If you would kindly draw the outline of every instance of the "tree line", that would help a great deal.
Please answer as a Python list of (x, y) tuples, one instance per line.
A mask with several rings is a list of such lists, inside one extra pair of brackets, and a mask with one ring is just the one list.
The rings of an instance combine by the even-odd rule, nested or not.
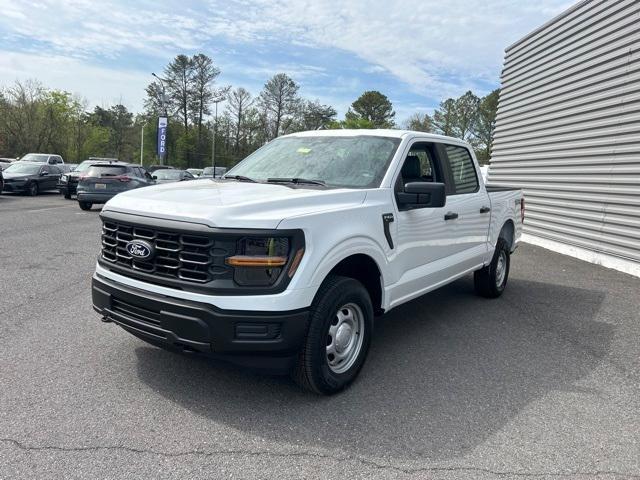
[[(481, 162), (489, 158), (497, 105), (498, 91), (481, 98), (469, 91), (460, 97), (444, 100), (432, 115), (415, 113), (402, 125), (397, 125), (392, 102), (379, 91), (366, 91), (351, 104), (343, 119), (339, 120), (334, 107), (300, 95), (298, 84), (284, 72), (269, 78), (260, 92), (252, 93), (245, 88), (219, 85), (217, 81), (221, 72), (211, 58), (203, 54), (176, 56), (145, 89), (144, 110), (136, 115), (121, 104), (87, 110), (87, 101), (64, 91), (48, 89), (36, 81), (19, 82), (0, 90), (0, 156), (17, 157), (29, 152), (48, 152), (60, 154), (69, 162), (77, 162), (92, 156), (119, 158), (128, 161), (140, 161), (140, 142), (144, 142), (144, 164), (156, 164), (156, 133), (157, 117), (167, 112), (169, 119), (166, 163), (180, 167), (203, 167), (211, 164), (213, 137), (215, 131), (216, 165), (231, 166), (265, 143), (281, 135), (306, 130), (350, 128), (405, 128), (457, 137), (471, 142)], [(225, 105), (218, 111), (218, 106), (223, 100)]]

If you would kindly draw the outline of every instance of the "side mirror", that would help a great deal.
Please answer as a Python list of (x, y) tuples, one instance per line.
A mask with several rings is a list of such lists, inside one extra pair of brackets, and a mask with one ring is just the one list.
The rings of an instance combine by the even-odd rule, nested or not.
[(411, 182), (404, 185), (404, 191), (396, 193), (399, 206), (404, 209), (429, 208), (439, 208), (445, 206), (446, 202), (445, 186), (444, 183), (426, 182)]
[(155, 175), (153, 175), (152, 178), (153, 180), (157, 180), (157, 176)]

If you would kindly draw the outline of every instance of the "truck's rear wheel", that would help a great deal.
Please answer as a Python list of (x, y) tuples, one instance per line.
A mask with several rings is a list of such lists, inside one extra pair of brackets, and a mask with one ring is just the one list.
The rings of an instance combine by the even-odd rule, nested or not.
[(510, 252), (508, 242), (503, 238), (499, 238), (497, 242), (493, 257), (490, 264), (474, 273), (474, 284), (476, 293), (487, 298), (497, 298), (502, 294), (506, 286), (508, 278), (510, 265)]
[(78, 202), (81, 209), (86, 211), (91, 210), (93, 204), (89, 202), (80, 201)]
[(318, 293), (311, 308), (309, 329), (293, 374), (294, 380), (305, 389), (320, 394), (332, 394), (343, 389), (354, 380), (364, 363), (370, 344), (373, 326), (373, 308), (369, 294), (362, 284), (354, 279), (332, 275), (325, 280)]

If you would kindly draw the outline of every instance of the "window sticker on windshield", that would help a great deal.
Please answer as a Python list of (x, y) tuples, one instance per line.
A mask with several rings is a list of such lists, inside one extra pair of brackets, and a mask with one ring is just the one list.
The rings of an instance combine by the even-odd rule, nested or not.
[(301, 147), (297, 149), (297, 151), (298, 153), (307, 154), (311, 152), (311, 148)]

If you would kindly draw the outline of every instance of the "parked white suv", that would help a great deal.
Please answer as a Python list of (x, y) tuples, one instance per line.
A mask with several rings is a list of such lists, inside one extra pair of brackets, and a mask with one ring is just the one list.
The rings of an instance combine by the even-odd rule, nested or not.
[(291, 373), (305, 389), (325, 394), (336, 392), (354, 380), (364, 362), (372, 337), (374, 317), (467, 274), (474, 273), (477, 292), (486, 297), (499, 297), (507, 283), (511, 255), (519, 241), (525, 205), (519, 190), (485, 188), (472, 150), (467, 143), (451, 138), (417, 132), (393, 130), (342, 130), (306, 132), (280, 137), (253, 153), (220, 179), (204, 179), (123, 192), (108, 202), (102, 210), (102, 249), (93, 279), (93, 305), (105, 321), (112, 321), (151, 344), (211, 355), (255, 367)]

